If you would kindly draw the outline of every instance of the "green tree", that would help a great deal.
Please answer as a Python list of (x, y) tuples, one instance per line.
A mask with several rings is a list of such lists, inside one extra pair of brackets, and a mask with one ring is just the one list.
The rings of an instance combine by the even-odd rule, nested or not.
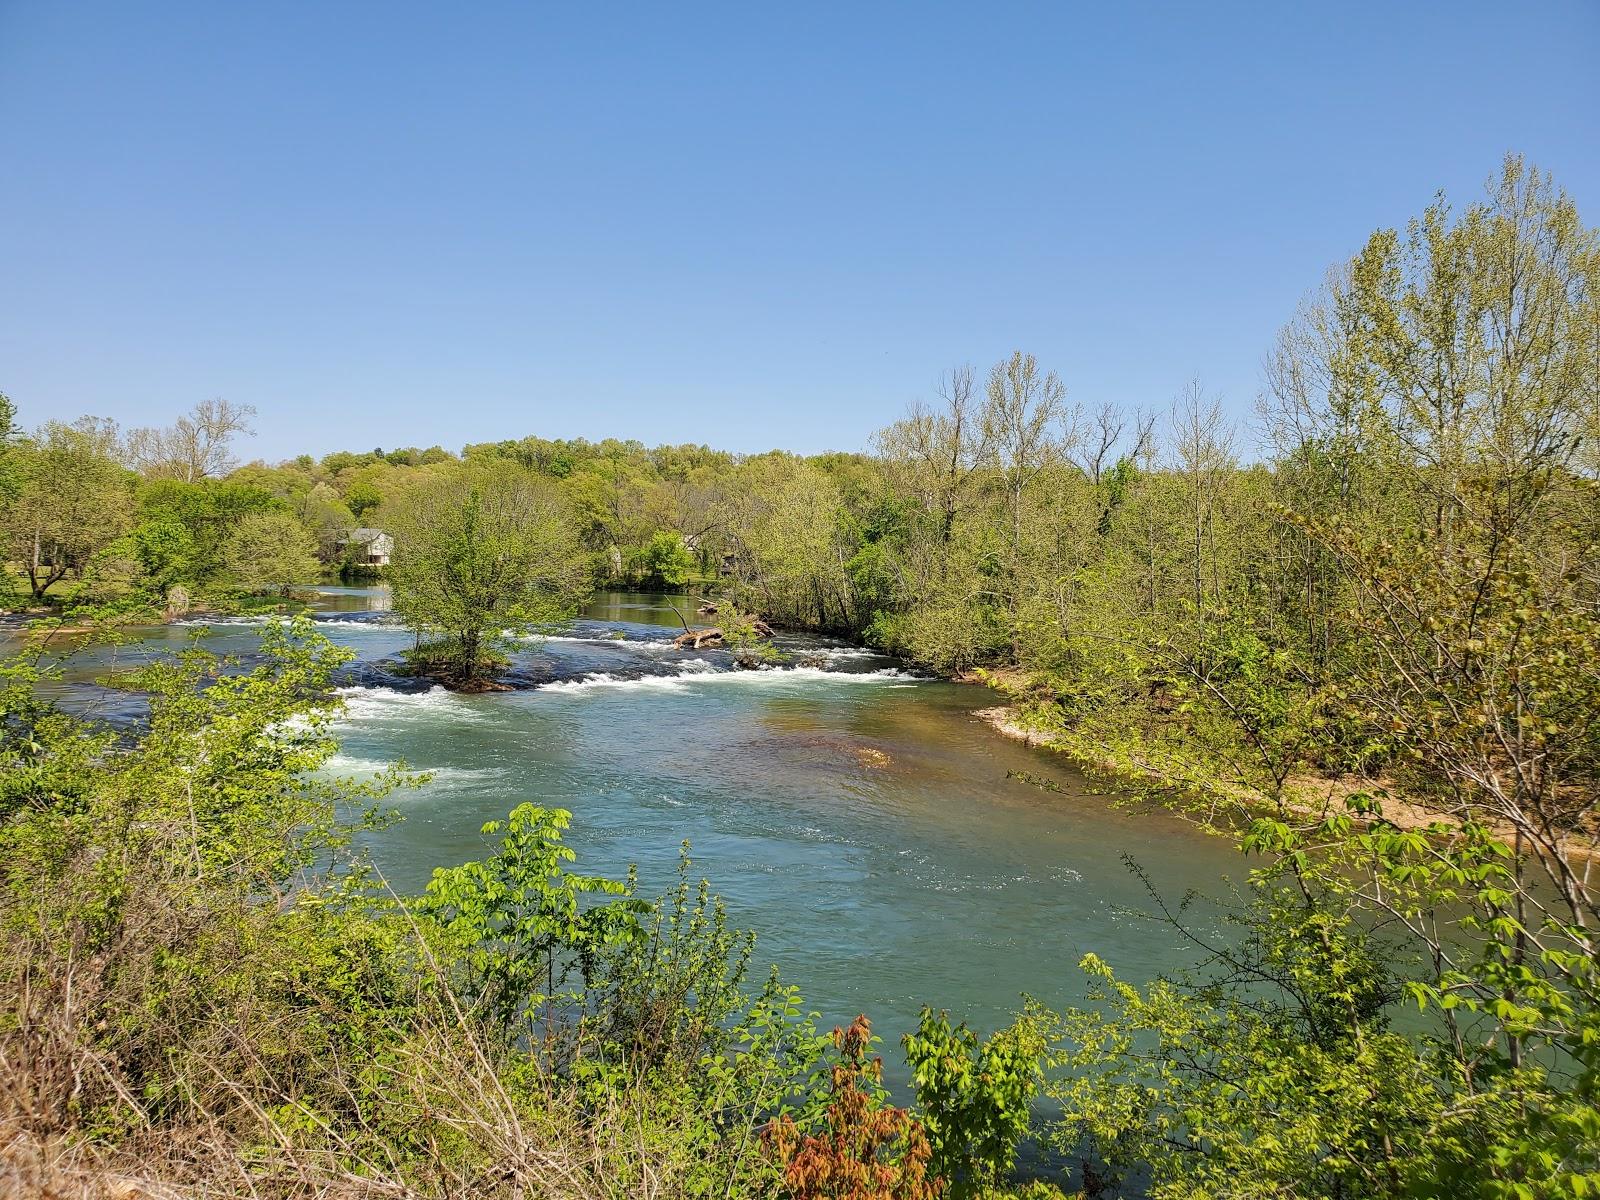
[(49, 588), (69, 575), (81, 578), (96, 554), (128, 530), (132, 506), (128, 476), (116, 461), (117, 435), (113, 423), (85, 417), (72, 425), (50, 422), (16, 448), (19, 487), (5, 520), (10, 556), (22, 563), (35, 601), (43, 601)]
[(290, 512), (270, 511), (248, 515), (238, 524), (224, 546), (222, 558), (224, 573), (235, 585), (252, 592), (276, 591), (283, 596), (288, 596), (293, 587), (316, 581), (320, 568), (314, 543), (302, 524)]
[(694, 560), (680, 534), (661, 530), (654, 534), (640, 557), (640, 571), (644, 581), (656, 587), (680, 587), (687, 579), (694, 564)]
[(1042, 1059), (1046, 1044), (1032, 1017), (1027, 1015), (981, 1044), (964, 1023), (952, 1027), (947, 1014), (923, 1007), (917, 1030), (905, 1036), (904, 1044), (921, 1119), (932, 1150), (929, 1172), (945, 1180), (945, 1195), (961, 1200), (983, 1195), (1003, 1182), (1013, 1167), (1018, 1146), (1029, 1131), (1031, 1108), (1043, 1082)]
[[(1549, 180), (1510, 158), (1484, 201), (1456, 215), (1441, 199), (1403, 233), (1380, 230), (1286, 334), (1274, 363), (1274, 520), (1250, 536), (1250, 504), (1221, 504), (1231, 488), (1255, 489), (1258, 472), (1230, 472), (1214, 438), (1192, 437), (1170, 492), (1177, 523), (1151, 513), (1149, 624), (1132, 623), (1116, 638), (1123, 686), (1076, 697), (1062, 737), (1083, 755), (1153, 777), (1189, 814), (1257, 858), (1234, 941), (1185, 930), (1206, 957), (1194, 975), (1137, 990), (1092, 956), (1084, 961), (1104, 1008), (1071, 1014), (1062, 1035), (1063, 1149), (1089, 1142), (1113, 1167), (1149, 1173), (1153, 1195), (1584, 1196), (1600, 1188), (1600, 911), (1589, 868), (1600, 845), (1600, 623), (1596, 616), (1600, 480), (1581, 449), (1600, 375), (1600, 242)], [(1155, 603), (1159, 590), (1190, 594), (1177, 606)], [(1251, 558), (1226, 549), (1229, 540), (1264, 548)], [(1420, 1010), (1402, 1027), (1402, 1000)]]
[(569, 615), (588, 586), (588, 563), (576, 544), (565, 505), (551, 486), (509, 463), (472, 468), (428, 480), (410, 491), (385, 522), (397, 542), (392, 571), (395, 611), (420, 634), (441, 637), (424, 654), (444, 667), (453, 683), (473, 685), (495, 661), (495, 651), (509, 638), (537, 631)]
[(169, 588), (180, 583), (193, 582), (197, 556), (192, 535), (187, 525), (169, 513), (159, 513), (140, 522), (131, 533), (132, 544), (147, 586), (159, 597), (165, 596)]
[[(571, 812), (522, 804), (504, 820), (486, 823), (482, 832), (501, 835), (499, 849), (487, 859), (436, 870), (428, 886), (425, 908), (461, 946), (471, 972), (465, 993), (490, 1005), (504, 1024), (513, 1024), (541, 1002), (552, 1000), (574, 972), (587, 985), (602, 950), (640, 935), (640, 915), (649, 907), (631, 896), (631, 888), (622, 882), (567, 870), (576, 854), (561, 841), (570, 823)], [(585, 896), (610, 896), (616, 899), (584, 905)]]
[(378, 507), (383, 501), (383, 495), (376, 485), (366, 480), (359, 480), (349, 486), (343, 497), (343, 501), (355, 518), (359, 519), (368, 512)]
[(283, 510), (283, 502), (265, 488), (254, 484), (205, 480), (193, 484), (163, 477), (141, 483), (137, 495), (140, 525), (179, 522), (188, 533), (190, 561), (180, 573), (186, 583), (208, 585), (223, 569), (225, 548), (240, 524), (252, 515)]
[(5, 393), (0, 393), (0, 514), (4, 514), (16, 497), (20, 487), (20, 481), (17, 476), (18, 463), (15, 453), (19, 432), (15, 421), (16, 415), (15, 405)]
[(313, 536), (319, 559), (327, 565), (338, 562), (340, 542), (356, 524), (355, 514), (341, 500), (336, 490), (326, 483), (318, 481), (309, 491), (293, 500), (293, 508), (300, 521)]

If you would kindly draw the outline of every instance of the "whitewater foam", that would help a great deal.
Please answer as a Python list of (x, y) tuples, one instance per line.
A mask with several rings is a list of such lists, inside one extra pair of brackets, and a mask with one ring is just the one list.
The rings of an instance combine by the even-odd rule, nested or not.
[(622, 637), (563, 635), (529, 635), (519, 640), (535, 645), (545, 642), (611, 647), (652, 655), (661, 655), (681, 652), (671, 639), (641, 639)]
[[(407, 773), (414, 775), (427, 775), (429, 779), (428, 787), (446, 786), (478, 783), (504, 776), (507, 769), (499, 767), (470, 768), (462, 767), (431, 767), (407, 763)], [(394, 765), (393, 761), (349, 755), (341, 752), (330, 757), (320, 770), (323, 775), (339, 777), (375, 777)]]
[(349, 725), (369, 721), (408, 720), (421, 711), (458, 721), (474, 722), (489, 719), (486, 710), (480, 705), (474, 705), (439, 685), (435, 685), (425, 691), (403, 691), (388, 687), (345, 686), (335, 690), (345, 704), (336, 721), (338, 725)]
[(816, 667), (762, 667), (752, 670), (715, 671), (704, 661), (685, 664), (678, 674), (626, 678), (605, 671), (579, 678), (541, 685), (539, 692), (576, 693), (595, 690), (686, 691), (710, 683), (744, 686), (783, 686), (796, 683), (824, 681), (831, 683), (880, 684), (896, 681), (913, 681), (898, 686), (913, 686), (918, 677), (897, 668), (868, 672), (834, 671)]

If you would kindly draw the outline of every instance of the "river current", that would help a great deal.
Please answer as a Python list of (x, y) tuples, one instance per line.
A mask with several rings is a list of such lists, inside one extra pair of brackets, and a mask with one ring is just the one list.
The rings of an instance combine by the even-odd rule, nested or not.
[[(661, 596), (601, 593), (561, 635), (527, 641), (514, 656), (515, 691), (466, 697), (404, 680), (389, 670), (412, 636), (390, 619), (384, 589), (326, 588), (312, 608), (320, 630), (358, 655), (348, 677), (333, 773), (361, 776), (399, 759), (434, 776), (430, 783), (392, 798), (405, 819), (367, 839), (373, 862), (399, 892), (419, 891), (435, 866), (482, 856), (491, 846), (479, 827), (525, 801), (569, 808), (578, 869), (620, 877), (635, 863), (647, 895), (672, 885), (681, 841), (691, 841), (694, 866), (726, 900), (734, 923), (757, 932), (757, 978), (774, 962), (829, 1024), (866, 1012), (892, 1047), (926, 1001), (986, 1030), (1004, 1022), (1026, 993), (1057, 1004), (1082, 998), (1078, 958), (1092, 950), (1137, 982), (1191, 961), (1181, 934), (1148, 916), (1155, 906), (1123, 858), (1131, 856), (1166, 897), (1219, 895), (1244, 866), (1232, 848), (1159, 810), (1118, 808), (1058, 756), (1004, 738), (973, 713), (996, 702), (988, 690), (926, 678), (869, 651), (815, 638), (779, 636), (791, 666), (737, 671), (726, 653), (675, 651), (679, 618)], [(113, 717), (136, 701), (92, 682), (108, 670), (195, 639), (218, 651), (248, 653), (259, 631), (245, 618), (156, 626), (137, 646), (86, 652), (69, 661), (64, 691), (70, 702)], [(1064, 792), (1045, 791), (1013, 776), (1018, 771), (1056, 781)], [(1202, 923), (1216, 917), (1204, 900), (1188, 914)]]

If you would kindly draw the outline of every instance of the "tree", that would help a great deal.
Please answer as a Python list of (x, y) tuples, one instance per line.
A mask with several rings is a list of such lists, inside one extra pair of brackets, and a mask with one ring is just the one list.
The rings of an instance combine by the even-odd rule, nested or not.
[(318, 482), (306, 493), (295, 498), (292, 504), (300, 521), (314, 536), (320, 561), (330, 564), (338, 562), (341, 541), (356, 522), (355, 514), (340, 499), (336, 490), (325, 482)]
[(1236, 473), (1232, 447), (1232, 432), (1223, 417), (1219, 398), (1206, 396), (1197, 380), (1187, 385), (1174, 408), (1173, 423), (1178, 476), (1182, 481), (1189, 528), (1192, 599), (1196, 612), (1202, 611), (1207, 597), (1208, 574), (1211, 603), (1220, 603), (1220, 570), (1217, 558), (1217, 543), (1221, 501)]
[(304, 527), (292, 514), (280, 510), (248, 514), (234, 529), (223, 549), (223, 570), (232, 582), (252, 592), (278, 591), (288, 597), (292, 586), (314, 582), (320, 569), (314, 542)]
[(695, 562), (680, 534), (660, 530), (652, 536), (640, 559), (641, 572), (645, 581), (656, 586), (675, 587), (682, 586)]
[[(641, 933), (640, 917), (648, 906), (632, 896), (629, 884), (566, 869), (577, 856), (561, 839), (570, 824), (571, 812), (524, 803), (513, 810), (505, 821), (486, 822), (481, 832), (501, 835), (499, 849), (488, 859), (435, 870), (422, 906), (458, 943), (469, 970), (464, 994), (487, 1004), (505, 1025), (515, 1024), (540, 1002), (550, 1001), (575, 973), (587, 983), (603, 949), (632, 941)], [(600, 896), (617, 897), (606, 901), (585, 901)]]
[(762, 613), (783, 614), (793, 621), (821, 627), (848, 628), (852, 614), (850, 582), (845, 566), (849, 556), (837, 521), (842, 507), (838, 483), (816, 465), (795, 456), (776, 452), (750, 459), (741, 466), (738, 485), (729, 497), (728, 532), (733, 551), (733, 573), (736, 578), (735, 598), (746, 607)]
[(130, 539), (134, 555), (138, 561), (145, 585), (158, 596), (165, 596), (171, 587), (182, 582), (193, 582), (197, 555), (193, 537), (188, 527), (170, 512), (160, 512), (142, 521), (133, 529)]
[(226, 474), (236, 464), (230, 449), (235, 435), (252, 433), (249, 423), (256, 413), (252, 406), (234, 404), (218, 397), (203, 402), (169, 428), (142, 428), (131, 431), (126, 441), (126, 456), (131, 465), (147, 478), (167, 478), (189, 483)]
[(1020, 647), (1017, 625), (1021, 604), (1021, 577), (1024, 572), (1024, 501), (1028, 492), (1051, 467), (1060, 461), (1065, 448), (1075, 439), (1059, 436), (1056, 426), (1065, 416), (1065, 388), (1054, 371), (1041, 375), (1035, 357), (1016, 352), (991, 369), (982, 419), (993, 470), (998, 474), (1004, 490), (1009, 540), (1004, 588), (1012, 622), (1012, 647), (1014, 657)]
[(16, 443), (18, 438), (18, 429), (15, 422), (16, 412), (15, 405), (5, 393), (0, 393), (0, 514), (15, 499), (20, 486), (17, 471)]
[(496, 660), (496, 649), (509, 638), (533, 632), (569, 615), (588, 587), (588, 564), (575, 542), (567, 510), (555, 489), (508, 462), (453, 472), (420, 484), (406, 495), (385, 522), (397, 542), (391, 574), (397, 614), (421, 635), (439, 635), (439, 641), (421, 649), (424, 660), (443, 666), (448, 680), (461, 686), (475, 685)]
[(141, 525), (153, 522), (180, 522), (188, 532), (189, 548), (177, 574), (187, 582), (206, 584), (224, 569), (223, 557), (228, 541), (246, 518), (252, 515), (281, 510), (281, 502), (267, 489), (245, 482), (205, 480), (190, 484), (175, 479), (156, 479), (140, 484), (137, 495)]
[[(1091, 955), (1083, 962), (1105, 1007), (1069, 1018), (1056, 1094), (1069, 1116), (1063, 1149), (1092, 1138), (1106, 1159), (1147, 1175), (1150, 1194), (1522, 1197), (1593, 1194), (1600, 1185), (1600, 904), (1594, 885), (1600, 815), (1600, 482), (1583, 446), (1600, 390), (1600, 237), (1579, 223), (1571, 200), (1513, 157), (1491, 183), (1487, 200), (1456, 214), (1440, 199), (1402, 234), (1379, 230), (1285, 334), (1271, 363), (1274, 522), (1257, 537), (1211, 485), (1251, 486), (1256, 473), (1232, 468), (1203, 406), (1179, 427), (1178, 530), (1197, 564), (1186, 616), (1121, 638), (1149, 687), (1098, 714), (1078, 696), (1066, 743), (1154, 778), (1212, 831), (1234, 831), (1255, 860), (1237, 940), (1184, 930), (1206, 959), (1197, 973), (1136, 990)], [(1221, 560), (1209, 546), (1221, 527), (1259, 552)], [(1420, 1010), (1399, 1023), (1402, 999)]]
[(363, 478), (351, 484), (346, 490), (344, 496), (344, 503), (358, 520), (366, 513), (378, 507), (383, 501), (383, 496), (375, 484)]
[(919, 402), (913, 405), (905, 418), (877, 434), (877, 449), (895, 476), (895, 482), (917, 496), (923, 509), (935, 518), (940, 543), (947, 546), (973, 487), (974, 478), (988, 453), (991, 431), (981, 419), (973, 403), (974, 374), (971, 366), (965, 365), (951, 370), (939, 383), (940, 408), (928, 408)]
[(51, 421), (17, 448), (18, 485), (16, 499), (4, 521), (12, 556), (23, 563), (35, 601), (43, 601), (49, 588), (69, 574), (81, 576), (96, 553), (125, 533), (131, 517), (131, 495), (124, 472), (115, 459), (117, 435), (113, 422), (86, 417), (70, 425)]

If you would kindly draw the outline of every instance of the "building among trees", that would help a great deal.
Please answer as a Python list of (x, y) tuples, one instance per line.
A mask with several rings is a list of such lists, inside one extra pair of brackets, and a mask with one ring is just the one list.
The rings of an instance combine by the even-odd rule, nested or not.
[(339, 546), (348, 553), (349, 560), (353, 565), (376, 566), (386, 566), (390, 563), (394, 545), (392, 537), (381, 529), (368, 527), (361, 527), (353, 530)]

